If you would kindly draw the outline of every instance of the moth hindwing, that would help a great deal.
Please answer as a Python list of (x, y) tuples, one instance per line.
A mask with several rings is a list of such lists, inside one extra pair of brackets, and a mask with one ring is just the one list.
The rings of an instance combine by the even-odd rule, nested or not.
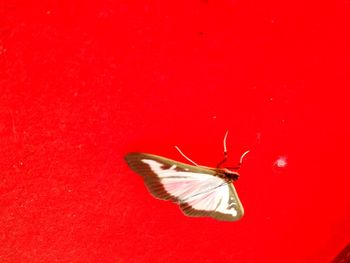
[[(159, 156), (145, 153), (130, 153), (124, 157), (131, 169), (143, 177), (146, 186), (152, 195), (159, 199), (170, 200), (178, 204), (185, 215), (196, 217), (212, 217), (219, 220), (228, 221), (235, 221), (241, 218), (244, 214), (244, 210), (233, 185), (224, 172), (228, 169), (222, 168), (213, 168), (190, 165)], [(231, 172), (234, 176), (236, 172)]]

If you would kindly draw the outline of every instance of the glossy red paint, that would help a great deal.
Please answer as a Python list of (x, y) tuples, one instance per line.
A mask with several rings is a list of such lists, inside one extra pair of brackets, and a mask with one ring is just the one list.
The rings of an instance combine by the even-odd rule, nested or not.
[[(0, 168), (1, 172), (0, 193), (1, 210), (0, 225), (0, 261), (7, 262), (329, 262), (349, 243), (350, 230), (349, 170), (349, 90), (350, 78), (349, 3), (345, 1), (158, 1), (39, 1), (3, 1), (2, 6), (0, 37)], [(228, 141), (229, 160), (226, 165), (235, 165), (243, 151), (250, 149), (235, 185), (245, 209), (245, 216), (238, 222), (226, 223), (207, 218), (190, 218), (183, 215), (176, 205), (154, 199), (147, 191), (140, 177), (128, 168), (122, 157), (129, 151), (142, 151), (184, 161), (172, 145), (178, 145), (191, 158), (202, 165), (215, 166), (222, 158), (222, 137), (226, 129), (230, 130)]]

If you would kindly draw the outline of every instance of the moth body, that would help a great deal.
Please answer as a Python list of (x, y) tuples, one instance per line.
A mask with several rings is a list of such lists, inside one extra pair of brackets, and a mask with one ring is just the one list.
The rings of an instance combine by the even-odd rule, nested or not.
[(224, 179), (226, 182), (230, 183), (234, 182), (238, 180), (240, 175), (239, 174), (238, 172), (232, 171), (226, 168), (216, 168), (214, 169), (216, 173), (215, 176), (219, 176), (217, 177)]

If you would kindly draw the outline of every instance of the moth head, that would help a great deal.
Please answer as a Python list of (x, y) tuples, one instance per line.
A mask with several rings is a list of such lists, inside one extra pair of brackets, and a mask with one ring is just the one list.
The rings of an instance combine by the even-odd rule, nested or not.
[(235, 181), (238, 180), (240, 176), (238, 172), (232, 171), (228, 169), (224, 168), (224, 172), (226, 177), (227, 178), (231, 181)]
[(235, 174), (231, 174), (232, 180), (235, 181), (239, 179), (240, 175), (237, 173), (233, 173)]

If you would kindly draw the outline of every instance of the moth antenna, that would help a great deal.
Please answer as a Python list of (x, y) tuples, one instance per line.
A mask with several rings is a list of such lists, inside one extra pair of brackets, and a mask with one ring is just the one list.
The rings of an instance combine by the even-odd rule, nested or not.
[(177, 151), (187, 160), (196, 166), (200, 166), (188, 157), (176, 146), (174, 146)]
[(247, 150), (247, 151), (243, 153), (240, 159), (240, 162), (239, 162), (241, 166), (244, 156), (245, 157), (250, 151), (251, 150)]
[(228, 134), (229, 130), (227, 130), (224, 136), (223, 143), (224, 151), (224, 155), (227, 155), (227, 150), (226, 141)]

